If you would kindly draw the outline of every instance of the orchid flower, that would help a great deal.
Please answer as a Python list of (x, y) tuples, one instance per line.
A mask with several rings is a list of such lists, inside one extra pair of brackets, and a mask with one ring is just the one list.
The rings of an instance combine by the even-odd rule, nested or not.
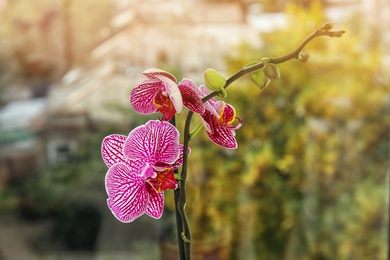
[(133, 221), (145, 213), (151, 217), (159, 219), (163, 213), (164, 201), (164, 190), (169, 189), (176, 189), (178, 185), (173, 172), (176, 169), (183, 163), (183, 145), (179, 144), (179, 132), (174, 126), (167, 122), (155, 120), (150, 120), (149, 122), (134, 129), (126, 136), (115, 134), (105, 137), (102, 143), (101, 151), (103, 160), (109, 169), (106, 175), (105, 181), (106, 191), (108, 195), (107, 203), (112, 212), (119, 221), (127, 223)]
[(177, 80), (173, 75), (165, 71), (157, 69), (150, 69), (143, 72), (143, 73), (148, 79), (135, 86), (130, 95), (130, 102), (135, 111), (142, 114), (149, 114), (159, 112), (163, 115), (163, 120), (169, 120), (177, 113), (181, 113), (183, 106), (184, 106), (196, 113), (203, 114), (205, 110), (203, 103), (194, 89), (186, 84), (181, 84), (177, 85)]
[[(241, 127), (242, 123), (240, 119), (236, 117), (236, 112), (233, 106), (222, 101), (217, 101), (214, 97), (205, 102), (205, 112), (201, 116), (203, 125), (204, 125), (207, 134), (211, 141), (225, 148), (234, 149), (238, 147), (237, 142), (235, 138), (235, 131)], [(205, 86), (201, 85), (199, 88), (202, 97), (208, 96), (209, 92)], [(238, 124), (234, 126), (232, 124), (236, 119), (238, 120)]]

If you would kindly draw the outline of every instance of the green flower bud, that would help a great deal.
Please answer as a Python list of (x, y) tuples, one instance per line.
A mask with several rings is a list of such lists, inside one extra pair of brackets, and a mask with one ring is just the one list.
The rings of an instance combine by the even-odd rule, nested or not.
[(262, 70), (257, 70), (253, 72), (252, 72), (251, 76), (251, 80), (262, 89), (268, 86), (271, 81), (264, 73)]
[(275, 64), (271, 63), (268, 64), (267, 63), (263, 69), (265, 75), (271, 80), (276, 80), (280, 79), (280, 70)]
[(301, 51), (298, 55), (298, 60), (302, 62), (307, 62), (310, 56), (308, 52), (304, 51)]
[(204, 74), (204, 78), (206, 86), (212, 91), (219, 91), (225, 86), (226, 82), (226, 80), (220, 73), (213, 69), (209, 68), (205, 70)]

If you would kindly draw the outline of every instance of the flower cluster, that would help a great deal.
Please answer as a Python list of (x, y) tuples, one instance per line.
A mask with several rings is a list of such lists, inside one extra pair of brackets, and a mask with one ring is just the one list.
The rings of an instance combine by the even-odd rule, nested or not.
[[(106, 175), (105, 183), (108, 196), (107, 204), (117, 219), (123, 222), (131, 222), (145, 213), (150, 216), (157, 219), (161, 217), (164, 205), (164, 198), (163, 191), (167, 189), (176, 189), (178, 185), (173, 171), (183, 164), (183, 145), (179, 143), (179, 132), (173, 125), (168, 122), (176, 113), (180, 113), (184, 107), (199, 115), (207, 134), (211, 141), (225, 148), (233, 149), (237, 147), (235, 136), (235, 131), (241, 127), (241, 120), (236, 117), (236, 113), (234, 107), (222, 101), (212, 98), (204, 102), (201, 100), (210, 93), (204, 85), (198, 87), (191, 79), (183, 79), (179, 84), (173, 75), (165, 71), (155, 69), (151, 69), (142, 73), (148, 78), (133, 88), (130, 97), (130, 102), (135, 111), (142, 114), (151, 114), (157, 112), (162, 113), (162, 120), (152, 120), (132, 130), (128, 136), (114, 134), (104, 138), (101, 150), (103, 160), (109, 169)], [(237, 118), (238, 124), (233, 125)]]
[[(241, 120), (236, 117), (236, 112), (234, 107), (222, 101), (217, 101), (214, 97), (203, 104), (202, 99), (210, 93), (205, 86), (201, 85), (198, 87), (191, 79), (183, 79), (178, 85), (176, 78), (168, 72), (157, 69), (149, 69), (143, 73), (148, 79), (135, 86), (130, 95), (130, 102), (135, 111), (142, 114), (151, 114), (159, 111), (163, 115), (162, 120), (169, 120), (177, 113), (182, 111), (183, 106), (200, 115), (204, 126), (211, 141), (223, 147), (232, 149), (237, 148), (237, 143), (235, 137), (235, 131), (241, 127)], [(237, 118), (238, 124), (233, 127), (233, 123)]]

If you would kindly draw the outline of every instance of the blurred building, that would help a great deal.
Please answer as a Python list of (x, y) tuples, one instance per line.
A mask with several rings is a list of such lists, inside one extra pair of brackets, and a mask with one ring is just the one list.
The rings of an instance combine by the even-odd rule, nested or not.
[(120, 124), (130, 119), (109, 106), (122, 106), (130, 111), (129, 96), (131, 88), (144, 79), (141, 72), (147, 68), (162, 66), (175, 69), (180, 73), (200, 82), (205, 68), (211, 67), (224, 71), (224, 58), (233, 45), (245, 40), (258, 43), (256, 31), (245, 22), (245, 15), (238, 3), (210, 4), (195, 5), (179, 1), (140, 1), (131, 5), (117, 15), (112, 18), (109, 36), (104, 41), (91, 51), (89, 64), (83, 67), (73, 68), (60, 80), (52, 85), (48, 97), (48, 106), (43, 116), (40, 131), (46, 152), (41, 153), (46, 155), (45, 161), (51, 164), (62, 161), (60, 154), (70, 153), (76, 149), (80, 132), (91, 127), (96, 127), (102, 124)]
[(14, 101), (9, 103), (0, 110), (0, 187), (7, 182), (16, 182), (21, 180), (27, 172), (29, 173), (38, 167), (38, 155), (40, 142), (31, 126), (36, 117), (40, 115), (45, 110), (46, 102), (46, 98), (35, 98), (37, 99)]
[[(62, 78), (56, 81), (48, 87), (48, 82), (38, 82), (33, 89), (35, 94), (28, 94), (20, 90), (14, 91), (10, 90), (2, 93), (2, 97), (12, 101), (17, 96), (24, 98), (47, 95), (47, 107), (33, 123), (33, 129), (26, 128), (32, 133), (39, 134), (41, 151), (38, 165), (56, 164), (67, 160), (69, 154), (77, 148), (80, 133), (84, 130), (102, 125), (122, 123), (130, 119), (123, 114), (119, 113), (117, 107), (130, 108), (128, 98), (131, 88), (144, 79), (141, 72), (150, 67), (165, 68), (201, 83), (203, 71), (207, 68), (211, 67), (223, 72), (225, 68), (224, 58), (233, 50), (235, 45), (245, 41), (261, 48), (259, 33), (270, 32), (284, 27), (287, 23), (281, 9), (277, 12), (263, 12), (268, 9), (254, 1), (183, 1), (177, 0), (161, 1), (113, 0), (114, 14), (106, 27), (101, 29), (101, 42), (91, 49), (90, 53), (85, 54), (88, 62), (70, 67)], [(389, 1), (381, 0), (372, 1), (362, 0), (328, 0), (326, 11), (330, 20), (335, 23), (342, 23), (354, 16), (361, 16), (373, 27), (376, 23), (383, 25), (389, 22)], [(20, 62), (26, 66), (31, 66), (33, 73), (48, 73), (48, 68), (40, 65), (60, 62), (59, 68), (67, 68), (65, 56), (58, 57), (56, 53), (65, 51), (64, 42), (56, 49), (51, 46), (39, 46), (40, 59), (25, 60), (21, 58)], [(49, 40), (54, 42), (57, 34), (53, 32), (54, 26), (61, 23), (55, 18), (65, 13), (49, 9), (42, 17), (39, 28)], [(388, 42), (390, 38), (388, 30), (383, 30), (383, 36)], [(27, 31), (26, 35), (19, 36), (21, 42), (33, 32)], [(6, 9), (9, 1), (1, 1), (2, 9)], [(65, 0), (65, 5), (73, 2)]]
[[(61, 79), (47, 87), (49, 83), (40, 81), (41, 76), (54, 73), (58, 75), (58, 69), (67, 67), (65, 55), (58, 55), (66, 50), (64, 43), (54, 44), (63, 33), (62, 16), (66, 14), (66, 10), (54, 9), (47, 10), (35, 23), (22, 18), (14, 22), (21, 32), (15, 40), (15, 54), (19, 64), (29, 75), (31, 88), (31, 93), (24, 91), (23, 83), (14, 83), (7, 74), (1, 79), (3, 84), (19, 86), (6, 88), (1, 97), (3, 103), (17, 100), (1, 110), (3, 116), (1, 123), (3, 125), (0, 151), (2, 155), (0, 161), (2, 176), (12, 175), (17, 166), (23, 168), (21, 172), (28, 173), (41, 166), (57, 164), (66, 161), (72, 151), (76, 150), (81, 132), (100, 124), (122, 123), (125, 117), (114, 109), (110, 109), (113, 105), (126, 107), (130, 110), (128, 99), (131, 88), (143, 79), (141, 72), (146, 68), (159, 66), (174, 67), (188, 77), (195, 75), (199, 78), (205, 68), (212, 67), (224, 70), (224, 57), (233, 44), (246, 40), (256, 41), (255, 31), (245, 21), (245, 15), (238, 2), (224, 3), (201, 3), (177, 1), (129, 1), (121, 3), (116, 1), (117, 11), (106, 28), (102, 28), (103, 40), (88, 53), (88, 63), (81, 66), (73, 65)], [(28, 118), (28, 123), (24, 123), (20, 134), (7, 127), (25, 118), (9, 111), (9, 106), (19, 112), (30, 115), (36, 100), (28, 101), (33, 96), (48, 96), (39, 112)], [(14, 138), (23, 138), (31, 139), (29, 151), (23, 150), (25, 154), (34, 154), (33, 165), (20, 162), (13, 162), (15, 157), (10, 147), (18, 147), (19, 141)], [(1, 5), (4, 12), (12, 5), (7, 1), (2, 1)], [(45, 38), (46, 47), (38, 44), (39, 35)], [(33, 44), (27, 49), (22, 46), (30, 40)], [(12, 43), (8, 39), (3, 42), (11, 49)], [(72, 1), (64, 1), (65, 6), (70, 5)], [(78, 21), (73, 18), (73, 26)], [(55, 32), (54, 27), (61, 29)], [(27, 100), (18, 102), (21, 98)]]

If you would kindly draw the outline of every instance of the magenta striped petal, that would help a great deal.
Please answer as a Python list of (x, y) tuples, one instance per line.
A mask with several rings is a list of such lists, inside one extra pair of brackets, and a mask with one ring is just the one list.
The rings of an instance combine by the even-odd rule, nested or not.
[(158, 162), (160, 163), (173, 164), (179, 157), (179, 132), (175, 127), (166, 121), (150, 120), (144, 125), (142, 125), (132, 130), (129, 135), (124, 144), (124, 155), (129, 158), (135, 158), (146, 162), (152, 165)]
[(212, 126), (213, 132), (211, 133), (206, 131), (207, 135), (209, 136), (210, 140), (219, 145), (225, 148), (232, 149), (236, 149), (238, 145), (237, 146), (237, 142), (235, 138), (235, 132), (232, 130), (226, 127), (221, 126), (216, 123), (215, 123), (213, 127)]
[(183, 100), (183, 105), (189, 109), (190, 110), (201, 115), (204, 113), (205, 109), (204, 105), (201, 99), (201, 94), (202, 94), (193, 81), (192, 81), (188, 79), (184, 79), (179, 85), (178, 87), (181, 93)]
[(105, 181), (106, 189), (108, 195), (107, 204), (116, 218), (120, 221), (126, 223), (131, 222), (145, 213), (147, 208), (149, 195), (145, 186), (145, 179), (133, 173), (127, 165), (122, 163), (118, 163), (111, 167), (107, 172)]
[[(211, 141), (225, 148), (232, 149), (237, 148), (237, 142), (235, 138), (235, 131), (241, 127), (242, 123), (238, 118), (239, 122), (237, 126), (233, 126), (230, 122), (225, 122), (224, 119), (230, 119), (232, 111), (234, 112), (234, 108), (228, 104), (225, 104), (225, 110), (227, 107), (227, 111), (223, 110), (220, 118), (215, 117), (210, 111), (206, 111), (202, 117), (202, 121), (206, 129), (206, 132), (209, 137)], [(225, 118), (225, 113), (226, 111), (228, 114)]]
[[(183, 163), (183, 153), (184, 145), (180, 144), (179, 145), (179, 158), (172, 164), (161, 164), (161, 163), (154, 165), (153, 169), (154, 168), (157, 171), (162, 171), (168, 168), (172, 168), (174, 170), (180, 167)], [(191, 150), (192, 149), (188, 148), (188, 154), (190, 154)]]
[(122, 135), (115, 134), (108, 136), (103, 139), (101, 149), (101, 153), (103, 160), (107, 166), (108, 167), (110, 167), (115, 164), (120, 162), (127, 163), (128, 163), (128, 159), (124, 157), (123, 152), (123, 145), (127, 137), (127, 136)]
[[(201, 85), (200, 84), (199, 89), (202, 93), (202, 97), (204, 97), (208, 95), (209, 93), (210, 95), (210, 91), (203, 85)], [(210, 103), (211, 105), (213, 104), (217, 101), (215, 97), (214, 97), (210, 99), (209, 98), (208, 103)]]
[(142, 114), (149, 114), (157, 112), (157, 108), (153, 102), (153, 97), (157, 94), (158, 90), (164, 87), (163, 83), (157, 79), (152, 79), (144, 81), (133, 88), (131, 92), (130, 98), (130, 102), (134, 110)]
[(164, 207), (164, 193), (162, 192), (159, 193), (154, 190), (149, 184), (146, 184), (147, 189), (149, 194), (149, 202), (146, 210), (146, 214), (156, 219), (160, 219), (162, 215)]
[(185, 78), (180, 82), (179, 86), (181, 85), (185, 85), (189, 87), (201, 98), (205, 96), (200, 89), (201, 88), (198, 88), (196, 84), (190, 79)]
[(213, 133), (213, 130), (209, 124), (206, 120), (205, 117), (211, 113), (207, 110), (205, 114), (201, 117), (201, 121), (203, 125), (204, 129), (205, 127), (206, 132)]

